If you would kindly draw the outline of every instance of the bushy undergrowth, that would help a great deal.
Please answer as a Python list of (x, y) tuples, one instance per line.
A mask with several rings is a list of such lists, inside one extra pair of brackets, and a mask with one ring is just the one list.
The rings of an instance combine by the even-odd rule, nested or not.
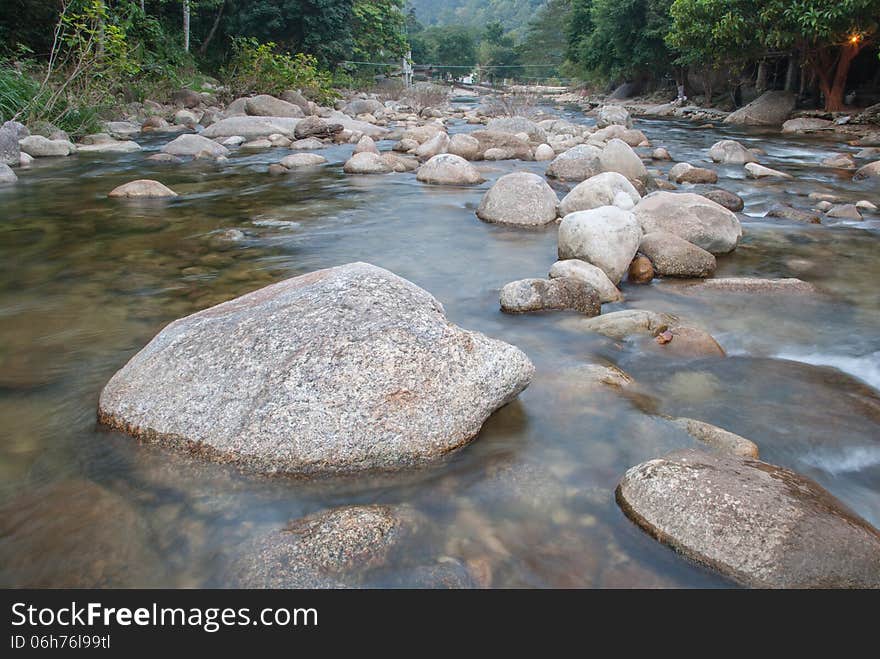
[(278, 95), (287, 90), (298, 89), (309, 98), (321, 104), (332, 103), (338, 96), (334, 90), (332, 77), (330, 73), (321, 69), (315, 57), (299, 53), (292, 55), (278, 51), (276, 44), (272, 42), (262, 43), (251, 37), (240, 37), (233, 40), (232, 54), (228, 63), (221, 73), (221, 77), (229, 94), (234, 97), (255, 93)]

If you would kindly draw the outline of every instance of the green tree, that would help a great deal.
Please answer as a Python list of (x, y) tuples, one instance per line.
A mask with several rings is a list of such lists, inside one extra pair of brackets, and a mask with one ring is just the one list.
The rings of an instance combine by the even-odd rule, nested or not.
[(672, 0), (592, 0), (590, 7), (591, 33), (580, 41), (575, 55), (586, 71), (603, 78), (632, 78), (668, 70), (672, 56), (664, 40), (671, 22), (669, 11)]
[(566, 44), (559, 27), (567, 24), (572, 8), (572, 0), (549, 0), (538, 12), (526, 27), (524, 39), (520, 49), (520, 55), (523, 63), (540, 64), (548, 63), (557, 67), (562, 64), (565, 58), (565, 50)]
[(839, 111), (844, 109), (844, 99), (848, 74), (853, 60), (867, 46), (876, 42), (880, 18), (880, 0), (773, 0), (769, 2), (759, 2), (761, 22), (765, 27), (765, 42), (769, 47), (778, 48), (796, 47), (805, 54), (807, 63), (814, 71), (825, 99), (825, 111)]
[(406, 16), (404, 12), (404, 0), (354, 0), (352, 11), (353, 56), (359, 60), (370, 61), (386, 60), (404, 55), (408, 47), (406, 36)]

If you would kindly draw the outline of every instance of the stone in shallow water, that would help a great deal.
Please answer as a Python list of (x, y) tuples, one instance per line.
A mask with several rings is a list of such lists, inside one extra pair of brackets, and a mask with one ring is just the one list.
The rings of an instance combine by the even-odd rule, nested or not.
[(357, 586), (363, 578), (366, 571), (384, 566), (393, 553), (413, 530), (417, 520), (416, 512), (404, 506), (360, 505), (337, 508), (292, 521), (283, 529), (271, 532), (255, 540), (243, 550), (242, 555), (233, 567), (231, 576), (237, 587), (252, 588), (340, 588)]
[(672, 233), (705, 250), (714, 254), (731, 252), (735, 248), (742, 234), (742, 227), (735, 214), (722, 206), (700, 195), (688, 193), (655, 192), (643, 198), (637, 205), (633, 211), (644, 232), (663, 231)]
[(527, 172), (515, 172), (503, 176), (496, 181), (483, 197), (476, 211), (476, 216), (487, 222), (514, 225), (543, 225), (556, 220), (558, 200), (556, 194), (541, 176)]
[(158, 181), (146, 179), (140, 179), (119, 186), (109, 193), (107, 197), (116, 198), (153, 198), (174, 197), (178, 194)]
[(535, 367), (516, 347), (458, 327), (447, 321), (441, 304), (426, 291), (382, 268), (355, 262), (286, 280), (171, 323), (111, 379), (99, 398), (99, 418), (108, 425), (144, 439), (268, 473), (321, 474), (404, 468), (436, 459), (472, 440), (491, 413), (510, 401), (530, 383)]
[(68, 480), (41, 487), (13, 499), (0, 510), (0, 587), (65, 588), (149, 587), (154, 585), (149, 574), (162, 563), (153, 550), (150, 526), (132, 504), (121, 496), (93, 482), (85, 480)]
[(759, 458), (758, 446), (750, 440), (708, 423), (694, 419), (683, 417), (672, 420), (675, 424), (682, 428), (695, 439), (718, 451), (729, 453), (743, 457)]
[(573, 310), (591, 316), (596, 316), (602, 311), (598, 292), (589, 284), (582, 280), (569, 277), (561, 277), (553, 279), (525, 279), (509, 283), (502, 288), (500, 296), (501, 309), (506, 312), (517, 313), (550, 310)]
[(616, 491), (617, 500), (626, 515), (650, 535), (688, 557), (743, 585), (764, 588), (880, 588), (880, 533), (816, 483), (792, 471), (750, 458), (685, 449), (628, 469)]
[(707, 277), (714, 273), (716, 266), (716, 259), (711, 253), (671, 233), (660, 231), (647, 233), (643, 236), (638, 251), (650, 259), (655, 273), (662, 277)]
[(693, 292), (712, 291), (738, 293), (769, 294), (814, 294), (818, 291), (811, 283), (795, 278), (722, 277), (676, 283), (676, 292)]

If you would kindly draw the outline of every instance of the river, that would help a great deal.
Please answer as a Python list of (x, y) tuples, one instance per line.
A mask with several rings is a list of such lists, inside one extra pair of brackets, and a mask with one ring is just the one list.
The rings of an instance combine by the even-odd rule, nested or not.
[[(279, 178), (265, 173), (287, 150), (234, 154), (223, 164), (200, 161), (172, 166), (145, 159), (174, 135), (139, 137), (145, 152), (37, 160), (16, 185), (0, 189), (0, 585), (82, 585), (173, 588), (227, 586), (226, 569), (249, 539), (304, 514), (347, 503), (411, 503), (430, 520), (431, 531), (413, 540), (402, 562), (446, 555), (478, 567), (492, 587), (727, 587), (729, 582), (682, 559), (635, 527), (614, 504), (614, 487), (627, 467), (694, 442), (663, 415), (686, 416), (708, 421), (749, 438), (759, 446), (762, 458), (814, 478), (874, 526), (880, 526), (880, 275), (878, 218), (814, 225), (761, 217), (778, 200), (809, 209), (809, 192), (828, 192), (852, 201), (878, 196), (844, 172), (817, 166), (829, 154), (859, 150), (828, 137), (798, 137), (726, 127), (700, 128), (689, 122), (643, 119), (636, 124), (656, 146), (666, 146), (675, 160), (704, 165), (709, 145), (728, 136), (766, 151), (761, 163), (794, 174), (794, 181), (749, 181), (739, 166), (716, 165), (720, 186), (744, 198), (744, 238), (736, 252), (718, 258), (718, 275), (795, 276), (817, 284), (824, 295), (786, 298), (714, 293), (683, 295), (663, 282), (623, 288), (627, 300), (602, 309), (642, 308), (674, 313), (708, 329), (728, 352), (726, 359), (674, 360), (644, 343), (616, 341), (578, 329), (574, 313), (509, 316), (499, 311), (498, 291), (509, 280), (545, 276), (556, 255), (556, 226), (530, 231), (482, 223), (473, 213), (484, 192), (499, 176), (518, 169), (543, 174), (547, 163), (509, 161), (478, 164), (488, 182), (471, 188), (428, 187), (409, 174), (349, 176), (340, 171), (353, 146), (335, 146), (319, 151), (331, 162), (322, 168)], [(359, 259), (382, 266), (427, 289), (442, 301), (452, 322), (520, 346), (537, 366), (534, 382), (517, 400), (491, 417), (477, 440), (439, 465), (412, 473), (311, 482), (244, 475), (221, 465), (196, 463), (96, 425), (97, 395), (110, 376), (170, 321), (281, 279)], [(639, 383), (633, 396), (582, 386), (577, 368), (595, 362), (619, 365)], [(105, 197), (115, 186), (137, 178), (157, 178), (181, 195), (173, 200), (135, 203)], [(592, 123), (574, 110), (560, 110), (567, 119)], [(451, 133), (475, 128), (455, 121)]]

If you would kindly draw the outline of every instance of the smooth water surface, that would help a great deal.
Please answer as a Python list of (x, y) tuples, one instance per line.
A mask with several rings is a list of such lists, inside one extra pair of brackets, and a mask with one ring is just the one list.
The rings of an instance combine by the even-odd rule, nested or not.
[[(762, 163), (794, 173), (796, 181), (758, 182), (745, 179), (741, 167), (718, 166), (719, 186), (744, 196), (744, 242), (733, 254), (719, 258), (719, 275), (794, 276), (816, 283), (825, 293), (812, 299), (681, 293), (661, 281), (645, 287), (622, 285), (627, 301), (603, 309), (644, 308), (672, 312), (710, 331), (730, 354), (726, 359), (672, 360), (647, 341), (617, 342), (579, 329), (575, 313), (504, 316), (497, 305), (499, 288), (513, 279), (545, 276), (556, 254), (556, 226), (524, 231), (484, 224), (473, 213), (482, 195), (496, 178), (515, 169), (543, 173), (545, 163), (479, 163), (488, 182), (469, 189), (418, 184), (414, 174), (347, 176), (340, 169), (352, 146), (334, 146), (321, 151), (331, 162), (318, 170), (271, 178), (265, 170), (288, 150), (233, 155), (227, 163), (159, 164), (145, 159), (175, 135), (145, 137), (143, 153), (38, 160), (13, 187), (0, 188), (0, 585), (200, 587), (229, 585), (225, 569), (251, 538), (304, 514), (346, 503), (411, 503), (431, 521), (432, 533), (415, 538), (398, 567), (451, 557), (463, 561), (493, 587), (719, 587), (728, 583), (682, 559), (632, 526), (614, 504), (614, 486), (628, 467), (694, 442), (664, 418), (681, 414), (716, 424), (756, 441), (765, 460), (795, 469), (817, 480), (874, 525), (880, 525), (880, 276), (877, 218), (820, 227), (761, 217), (778, 200), (809, 209), (808, 193), (819, 191), (878, 202), (878, 191), (850, 180), (850, 174), (817, 166), (827, 154), (858, 149), (826, 139), (696, 128), (687, 122), (646, 119), (636, 125), (677, 159), (699, 165), (712, 142), (730, 136), (767, 151)], [(427, 289), (443, 302), (451, 321), (522, 347), (538, 368), (534, 382), (516, 401), (492, 416), (477, 440), (436, 467), (406, 474), (314, 482), (256, 477), (174, 455), (96, 426), (97, 395), (108, 378), (170, 321), (281, 279), (356, 260), (383, 266)], [(594, 362), (619, 365), (639, 383), (632, 395), (585, 386), (578, 367)], [(156, 178), (181, 194), (170, 201), (133, 202), (107, 199), (107, 191), (135, 178)]]

